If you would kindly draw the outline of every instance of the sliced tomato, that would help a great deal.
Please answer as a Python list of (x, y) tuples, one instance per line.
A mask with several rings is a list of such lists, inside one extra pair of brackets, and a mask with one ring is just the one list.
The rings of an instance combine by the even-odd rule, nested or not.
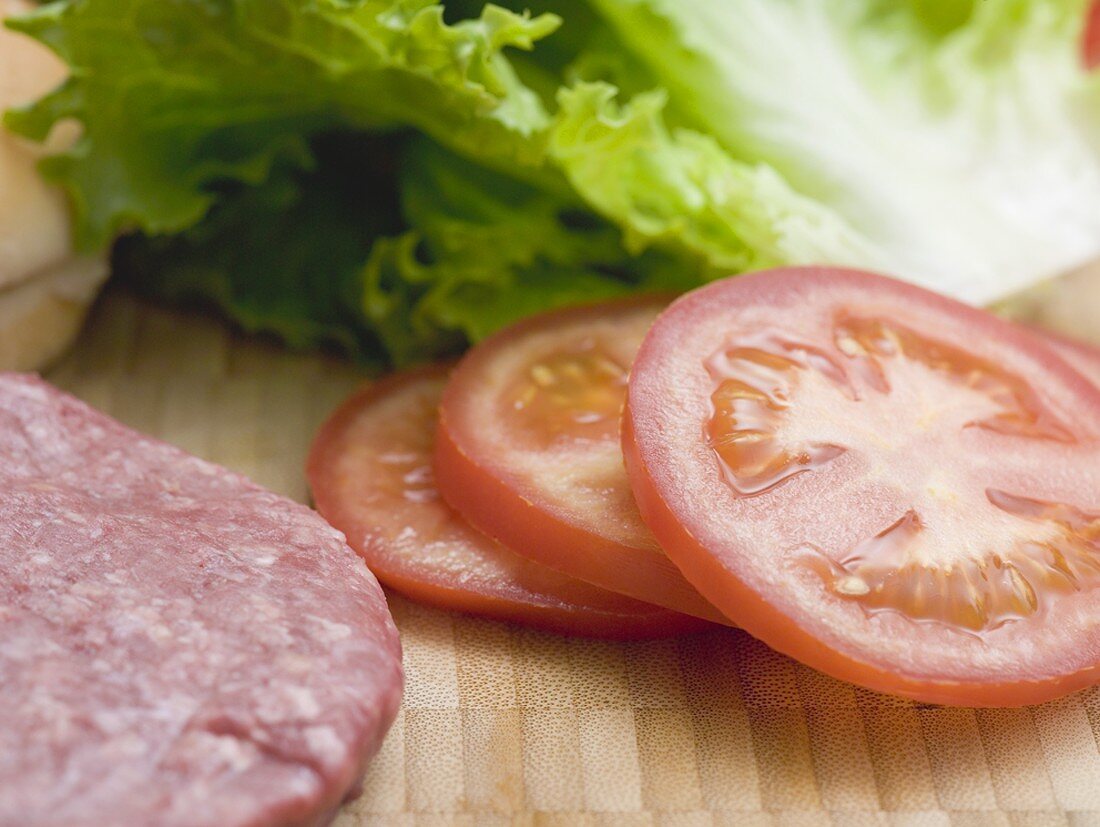
[(1044, 330), (1034, 330), (1042, 336), (1047, 345), (1053, 347), (1058, 354), (1075, 369), (1095, 384), (1100, 387), (1100, 348), (1082, 341)]
[(1088, 10), (1082, 40), (1082, 57), (1085, 70), (1094, 70), (1100, 67), (1100, 0), (1093, 0)]
[(707, 626), (702, 621), (611, 593), (572, 579), (518, 556), (472, 529), (440, 499), (433, 482), (431, 456), (438, 404), (448, 372), (441, 368), (394, 376), (356, 394), (337, 410), (319, 431), (308, 456), (307, 473), (317, 510), (345, 536), (382, 583), (414, 599), (440, 607), (485, 615), (559, 632), (624, 639), (666, 636)]
[(471, 524), (521, 554), (574, 577), (635, 598), (720, 622), (728, 622), (685, 581), (640, 519), (623, 465), (619, 426), (629, 370), (640, 342), (665, 301), (635, 301), (599, 305), (545, 314), (515, 325), (473, 348), (459, 363), (445, 392), (441, 408), (435, 463), (440, 492)]
[(628, 471), (643, 517), (672, 559), (707, 598), (756, 637), (824, 672), (873, 688), (931, 702), (976, 705), (1015, 705), (1041, 701), (1096, 682), (1100, 674), (1100, 449), (1096, 440), (1100, 391), (1025, 330), (977, 309), (880, 276), (825, 268), (792, 268), (753, 274), (709, 285), (678, 300), (656, 320), (641, 348), (631, 374), (623, 437)]

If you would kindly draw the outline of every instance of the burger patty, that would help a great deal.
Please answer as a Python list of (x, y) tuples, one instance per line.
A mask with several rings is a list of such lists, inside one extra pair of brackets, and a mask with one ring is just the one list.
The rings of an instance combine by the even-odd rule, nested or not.
[(356, 788), (397, 711), (402, 684), (398, 635), (378, 583), (337, 532), (306, 507), (264, 490), (243, 477), (129, 429), (34, 377), (0, 373), (0, 765), (0, 825), (212, 825), (321, 825)]

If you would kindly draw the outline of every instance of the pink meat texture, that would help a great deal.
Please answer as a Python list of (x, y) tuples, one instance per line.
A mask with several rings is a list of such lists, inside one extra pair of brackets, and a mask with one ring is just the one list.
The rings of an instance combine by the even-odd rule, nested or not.
[(356, 787), (397, 711), (402, 687), (400, 643), (382, 591), (341, 534), (304, 506), (263, 490), (241, 476), (133, 431), (34, 377), (0, 373), (0, 824), (4, 827), (135, 825), (218, 827), (326, 824)]

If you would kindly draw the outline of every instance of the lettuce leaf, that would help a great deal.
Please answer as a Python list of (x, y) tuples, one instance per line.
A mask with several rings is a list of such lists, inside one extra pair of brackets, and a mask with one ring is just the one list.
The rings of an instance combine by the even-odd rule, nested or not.
[(454, 156), (429, 141), (414, 141), (406, 156), (402, 190), (403, 212), (420, 246), (421, 260), (414, 265), (431, 274), (430, 287), (416, 312), (439, 326), (458, 331), (474, 342), (510, 322), (543, 309), (637, 293), (675, 293), (698, 285), (704, 276), (698, 268), (686, 267), (683, 260), (654, 250), (638, 255), (628, 249), (618, 228), (587, 211), (584, 201), (523, 183)]
[(537, 138), (549, 119), (537, 95), (521, 83), (502, 53), (505, 48), (529, 49), (560, 23), (552, 14), (535, 18), (487, 5), (478, 18), (446, 24), (442, 7), (427, 0), (247, 0), (200, 2), (181, 0), (80, 0), (50, 4), (10, 25), (45, 42), (72, 67), (72, 77), (63, 87), (25, 110), (8, 115), (10, 128), (40, 141), (58, 121), (73, 118), (83, 124), (83, 137), (72, 149), (45, 162), (44, 173), (66, 187), (77, 210), (79, 245), (100, 247), (124, 229), (171, 234), (199, 221), (218, 198), (211, 186), (230, 179), (258, 185), (277, 164), (309, 165), (308, 136), (339, 128), (375, 131), (411, 126), (469, 153), (486, 152), (500, 163), (527, 163), (542, 155)]
[(177, 234), (149, 236), (139, 233), (121, 239), (113, 250), (114, 275), (141, 295), (177, 303), (212, 307), (233, 319), (245, 332), (273, 334), (294, 348), (334, 347), (369, 365), (384, 366), (382, 342), (374, 334), (361, 306), (363, 264), (378, 237), (403, 231), (395, 190), (400, 144), (393, 136), (369, 138), (343, 134), (319, 137), (309, 145), (310, 156), (317, 159), (309, 171), (292, 166), (279, 168), (260, 186), (226, 185), (217, 195), (216, 205), (204, 221)]
[(82, 123), (82, 139), (68, 152), (45, 160), (44, 171), (68, 190), (77, 213), (80, 244), (95, 247), (125, 233), (115, 266), (138, 290), (173, 301), (206, 301), (249, 330), (273, 332), (295, 347), (335, 344), (365, 361), (397, 365), (455, 351), (514, 319), (543, 309), (629, 293), (685, 290), (715, 277), (787, 263), (835, 263), (889, 271), (964, 300), (985, 304), (1100, 255), (1100, 78), (1080, 70), (1077, 48), (1085, 0), (501, 0), (506, 7), (467, 0), (60, 0), (13, 24), (56, 49), (74, 70), (70, 81), (40, 102), (7, 116), (9, 127), (38, 140), (67, 118)]
[(654, 250), (636, 257), (627, 251), (618, 228), (586, 211), (581, 201), (563, 197), (471, 163), (422, 138), (400, 145), (396, 139), (340, 134), (317, 138), (309, 148), (317, 164), (310, 171), (280, 170), (262, 185), (224, 192), (207, 220), (174, 236), (131, 235), (115, 246), (114, 271), (139, 294), (180, 303), (214, 306), (249, 332), (273, 333), (294, 348), (335, 346), (367, 365), (405, 364), (444, 356), (517, 319), (546, 309), (643, 292), (673, 294), (699, 284), (701, 274)]
[(1077, 46), (1086, 0), (985, 0), (976, 3), (790, 0), (737, 0), (735, 14), (723, 0), (592, 0), (628, 47), (643, 60), (692, 127), (711, 136), (734, 158), (770, 167), (802, 194), (830, 207), (881, 252), (884, 269), (962, 299), (985, 304), (1100, 256), (1100, 81), (1081, 72)]
[(618, 105), (615, 87), (605, 83), (580, 83), (559, 93), (560, 114), (551, 134), (551, 154), (589, 205), (624, 228), (626, 248), (637, 253), (654, 244), (696, 259), (713, 277), (794, 262), (826, 262), (869, 266), (885, 259), (830, 209), (795, 192), (770, 166), (740, 162), (730, 157), (711, 136), (689, 130), (670, 131), (664, 119), (667, 95), (661, 90), (638, 95), (625, 105)]

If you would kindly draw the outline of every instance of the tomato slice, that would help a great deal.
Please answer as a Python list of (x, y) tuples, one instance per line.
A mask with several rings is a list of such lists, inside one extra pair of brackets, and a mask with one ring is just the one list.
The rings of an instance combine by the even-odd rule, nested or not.
[(1082, 40), (1082, 57), (1084, 68), (1090, 71), (1100, 67), (1100, 0), (1093, 0), (1088, 10)]
[(623, 639), (661, 637), (706, 627), (704, 622), (593, 587), (518, 556), (473, 530), (439, 498), (432, 479), (431, 456), (438, 404), (448, 372), (443, 367), (390, 377), (354, 395), (331, 416), (318, 433), (308, 457), (307, 474), (317, 509), (331, 524), (346, 534), (349, 542), (382, 583), (416, 600), (444, 608), (470, 612), (560, 632)]
[(1042, 337), (1047, 345), (1054, 348), (1058, 355), (1084, 376), (1100, 388), (1100, 348), (1082, 341), (1063, 336), (1049, 331), (1032, 329)]
[(1100, 458), (1095, 423), (1100, 422), (1100, 391), (1024, 329), (929, 292), (879, 276), (835, 269), (792, 267), (710, 284), (678, 300), (656, 320), (641, 348), (631, 374), (623, 437), (628, 472), (643, 516), (669, 555), (707, 598), (756, 637), (822, 671), (872, 688), (931, 702), (979, 705), (1014, 705), (1041, 701), (1096, 682), (1100, 674)]
[(589, 583), (678, 611), (728, 623), (685, 579), (663, 552), (640, 518), (623, 465), (619, 427), (628, 373), (639, 344), (665, 302), (650, 300), (597, 305), (545, 314), (514, 325), (472, 349), (456, 367), (441, 406), (435, 465), (440, 492), (473, 526), (525, 556)]

